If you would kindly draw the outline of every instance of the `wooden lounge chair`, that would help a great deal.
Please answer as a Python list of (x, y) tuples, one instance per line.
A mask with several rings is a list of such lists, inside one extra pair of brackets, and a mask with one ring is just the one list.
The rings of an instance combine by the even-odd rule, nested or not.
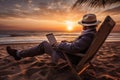
[(64, 55), (67, 61), (69, 66), (70, 66), (71, 70), (76, 76), (78, 79), (79, 80), (81, 80), (80, 75), (90, 66), (92, 66), (91, 61), (95, 55), (98, 51), (99, 49), (102, 45), (106, 39), (109, 34), (112, 30), (115, 25), (115, 23), (111, 17), (109, 16), (107, 16), (104, 21), (100, 28), (99, 29), (91, 45), (87, 51), (84, 55), (82, 54), (72, 54), (76, 56), (81, 56), (82, 58), (79, 62), (77, 66), (73, 66), (73, 65), (70, 61), (67, 55), (67, 54), (64, 53)]

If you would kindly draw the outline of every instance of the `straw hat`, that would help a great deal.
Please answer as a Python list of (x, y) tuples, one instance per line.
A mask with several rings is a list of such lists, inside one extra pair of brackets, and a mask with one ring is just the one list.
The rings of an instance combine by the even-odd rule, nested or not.
[(82, 21), (78, 22), (78, 24), (80, 24), (84, 26), (92, 26), (97, 25), (102, 21), (97, 20), (96, 15), (94, 14), (86, 14), (85, 16), (84, 14)]

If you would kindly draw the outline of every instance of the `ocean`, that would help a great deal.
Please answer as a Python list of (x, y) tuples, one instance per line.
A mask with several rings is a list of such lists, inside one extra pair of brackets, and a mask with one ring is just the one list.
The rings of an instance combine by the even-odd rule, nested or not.
[[(31, 31), (0, 31), (0, 44), (10, 44), (25, 43), (39, 43), (45, 40), (47, 40), (46, 35), (46, 34), (51, 33), (53, 33), (55, 36), (58, 42), (63, 41), (61, 40), (66, 40), (71, 41), (78, 37), (80, 34), (81, 36), (81, 32), (45, 32)], [(106, 42), (113, 42), (120, 41), (120, 33), (110, 33), (110, 34), (107, 39)]]

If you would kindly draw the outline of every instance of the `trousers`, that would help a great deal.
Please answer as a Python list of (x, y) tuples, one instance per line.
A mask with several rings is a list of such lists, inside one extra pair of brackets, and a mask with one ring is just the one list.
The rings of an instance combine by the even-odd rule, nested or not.
[[(59, 58), (63, 58), (62, 59), (66, 60), (63, 54), (59, 51), (56, 52), (52, 47), (47, 41), (44, 41), (42, 42), (38, 45), (34, 47), (24, 50), (19, 51), (18, 54), (19, 56), (23, 58), (28, 57), (33, 57), (39, 55), (43, 55), (45, 53), (51, 56), (52, 60), (53, 63), (57, 63)], [(70, 54), (67, 54), (73, 64), (77, 64), (80, 59), (79, 57), (74, 56)]]
[(23, 57), (21, 58), (29, 57), (33, 57), (39, 55), (43, 55), (45, 53), (51, 56), (53, 64), (54, 63), (56, 63), (58, 59), (58, 56), (56, 52), (52, 47), (47, 41), (44, 41), (42, 42), (38, 45), (34, 47), (28, 49), (22, 50), (18, 52), (18, 56)]

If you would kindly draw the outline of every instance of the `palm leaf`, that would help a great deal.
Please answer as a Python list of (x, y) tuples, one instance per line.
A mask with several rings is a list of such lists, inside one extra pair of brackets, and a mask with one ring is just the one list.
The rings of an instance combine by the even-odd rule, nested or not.
[(105, 5), (109, 4), (120, 3), (120, 0), (77, 0), (72, 7), (72, 8), (76, 8), (74, 7), (79, 6), (84, 3), (87, 4), (89, 5), (87, 6), (94, 7), (99, 7), (97, 6), (101, 7), (101, 6), (105, 7)]

